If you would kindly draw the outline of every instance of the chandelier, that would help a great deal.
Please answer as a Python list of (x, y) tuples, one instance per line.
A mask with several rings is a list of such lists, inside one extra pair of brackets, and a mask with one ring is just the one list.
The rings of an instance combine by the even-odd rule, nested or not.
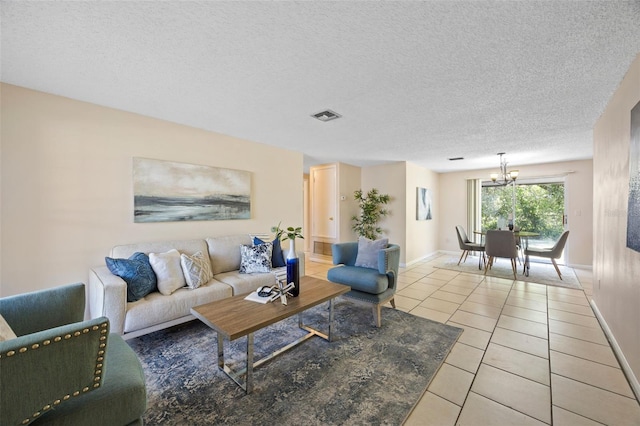
[(512, 182), (515, 184), (515, 182), (519, 174), (519, 170), (512, 170), (507, 173), (507, 163), (503, 156), (506, 153), (502, 152), (497, 154), (500, 158), (500, 169), (499, 173), (491, 173), (490, 176), (492, 182), (497, 185), (506, 185)]

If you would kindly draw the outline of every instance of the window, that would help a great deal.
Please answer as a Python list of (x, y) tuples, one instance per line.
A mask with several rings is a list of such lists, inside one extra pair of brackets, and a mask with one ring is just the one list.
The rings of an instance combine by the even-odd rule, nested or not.
[[(515, 194), (515, 225), (522, 230), (531, 231), (540, 233), (540, 237), (535, 241), (535, 245), (549, 246), (559, 238), (564, 229), (564, 207), (565, 203), (564, 190), (564, 182), (547, 182), (543, 183), (533, 182), (517, 182)], [(513, 194), (513, 185), (501, 186), (483, 185), (481, 192), (481, 219), (482, 229), (496, 229), (500, 218), (506, 223), (514, 211)]]

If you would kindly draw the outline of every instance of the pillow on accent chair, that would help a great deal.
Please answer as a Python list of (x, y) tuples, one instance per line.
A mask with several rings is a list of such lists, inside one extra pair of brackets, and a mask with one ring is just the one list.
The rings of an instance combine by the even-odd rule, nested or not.
[(185, 279), (188, 287), (192, 289), (195, 289), (208, 282), (213, 278), (209, 256), (205, 257), (201, 251), (199, 251), (190, 256), (183, 253), (180, 256), (180, 262)]
[(241, 263), (239, 271), (241, 273), (262, 273), (271, 271), (272, 260), (272, 243), (266, 242), (261, 244), (252, 246), (246, 245), (240, 245), (241, 253)]
[(149, 257), (145, 254), (140, 252), (136, 252), (127, 259), (105, 257), (106, 265), (111, 273), (123, 279), (127, 284), (127, 302), (134, 302), (141, 299), (150, 293), (158, 290), (156, 276), (149, 261)]
[[(278, 237), (271, 242), (272, 246), (272, 258), (271, 260), (273, 269), (274, 268), (287, 266), (284, 258), (284, 254), (281, 247), (281, 242)], [(257, 237), (254, 237), (253, 242), (254, 245), (260, 245), (266, 242)]]
[(9, 325), (4, 318), (0, 314), (0, 341), (4, 341), (14, 339), (18, 337), (16, 335), (13, 331)]
[(354, 265), (356, 266), (374, 269), (378, 269), (378, 252), (382, 249), (388, 248), (388, 238), (384, 238), (373, 241), (365, 237), (360, 237), (358, 241), (358, 249), (355, 263)]
[(186, 282), (182, 270), (180, 253), (175, 248), (164, 253), (149, 253), (149, 260), (152, 268), (156, 275), (158, 290), (164, 295), (170, 295), (178, 289), (186, 286)]

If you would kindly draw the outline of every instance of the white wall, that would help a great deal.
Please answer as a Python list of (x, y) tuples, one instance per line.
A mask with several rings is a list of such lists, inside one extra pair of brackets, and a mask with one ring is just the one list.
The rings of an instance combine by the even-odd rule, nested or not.
[[(248, 141), (9, 85), (1, 84), (1, 183), (0, 200), (1, 258), (0, 297), (75, 282), (87, 282), (89, 267), (103, 263), (113, 245), (145, 241), (198, 238), (239, 233), (266, 232), (281, 220), (284, 226), (302, 226), (303, 220), (303, 154)], [(251, 220), (177, 222), (167, 223), (133, 223), (132, 164), (132, 157), (140, 157), (252, 171)]]
[(594, 288), (593, 301), (612, 333), (635, 377), (636, 394), (640, 390), (637, 379), (640, 378), (640, 283), (640, 253), (626, 247), (629, 176), (630, 110), (640, 101), (640, 55), (638, 55), (601, 116), (594, 127), (594, 201), (593, 206), (595, 243), (593, 247), (594, 253)]
[[(567, 229), (571, 231), (565, 250), (565, 259), (568, 265), (583, 267), (592, 267), (593, 225), (592, 203), (593, 199), (593, 162), (589, 160), (552, 163), (517, 167), (520, 173), (520, 179), (560, 175), (573, 171), (565, 176), (565, 190), (568, 220)], [(491, 172), (495, 172), (495, 169), (490, 169), (440, 174), (440, 186), (439, 209), (442, 214), (438, 245), (441, 250), (454, 251), (459, 250), (455, 229), (455, 225), (461, 225), (466, 228), (467, 221), (466, 202), (466, 179), (487, 179)]]

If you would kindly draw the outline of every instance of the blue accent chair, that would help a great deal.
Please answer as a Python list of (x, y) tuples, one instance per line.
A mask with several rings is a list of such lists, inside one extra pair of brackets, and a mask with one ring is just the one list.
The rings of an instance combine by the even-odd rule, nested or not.
[(143, 425), (142, 417), (146, 408), (146, 390), (144, 374), (136, 354), (118, 334), (109, 334), (109, 319), (104, 317), (84, 321), (85, 301), (85, 285), (78, 283), (0, 299), (0, 313), (17, 337), (0, 342), (0, 425), (24, 424), (113, 426), (124, 425)]
[(327, 279), (332, 282), (343, 284), (351, 287), (351, 291), (344, 296), (373, 304), (374, 322), (377, 327), (381, 327), (381, 306), (388, 302), (395, 308), (394, 296), (396, 291), (400, 254), (400, 246), (390, 243), (387, 248), (378, 252), (378, 269), (355, 266), (358, 249), (358, 242), (332, 244), (333, 265), (341, 265), (328, 270)]

